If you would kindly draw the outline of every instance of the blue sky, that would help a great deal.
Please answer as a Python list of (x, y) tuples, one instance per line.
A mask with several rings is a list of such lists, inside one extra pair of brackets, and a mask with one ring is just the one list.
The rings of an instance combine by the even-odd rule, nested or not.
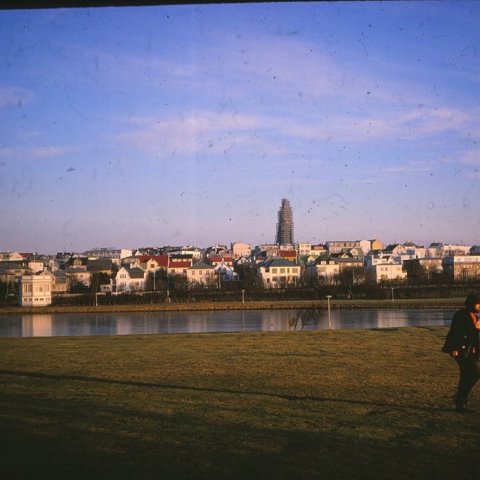
[(410, 240), (424, 245), (434, 241), (480, 244), (480, 4), (476, 2), (394, 2), (270, 3), (0, 11), (0, 225), (0, 250), (38, 251), (44, 253), (104, 246), (134, 248), (142, 246), (192, 244), (199, 246), (240, 241), (255, 244), (274, 241), (277, 211), (284, 196), (293, 207), (296, 242), (324, 242), (328, 240), (378, 238), (386, 243)]

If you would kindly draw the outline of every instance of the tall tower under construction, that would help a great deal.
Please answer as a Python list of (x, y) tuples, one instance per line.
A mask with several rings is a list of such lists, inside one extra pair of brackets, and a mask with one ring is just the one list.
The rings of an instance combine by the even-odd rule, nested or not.
[(281, 206), (278, 212), (278, 219), (276, 237), (276, 244), (283, 245), (292, 245), (294, 242), (294, 231), (293, 214), (292, 209), (290, 205), (289, 200), (284, 198), (281, 202)]

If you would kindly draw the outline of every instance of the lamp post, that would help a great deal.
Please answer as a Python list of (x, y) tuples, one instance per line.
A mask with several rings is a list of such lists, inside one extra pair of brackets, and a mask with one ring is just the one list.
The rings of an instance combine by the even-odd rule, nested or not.
[(326, 298), (327, 298), (327, 302), (328, 318), (328, 326), (330, 330), (331, 328), (331, 322), (330, 305), (330, 300), (332, 297), (331, 295), (327, 295)]
[(392, 303), (393, 303), (395, 299), (394, 298), (394, 287), (391, 287), (391, 297)]

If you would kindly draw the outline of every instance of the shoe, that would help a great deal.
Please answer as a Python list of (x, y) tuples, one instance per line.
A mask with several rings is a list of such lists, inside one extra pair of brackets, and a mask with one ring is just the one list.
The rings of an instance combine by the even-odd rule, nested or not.
[(468, 409), (466, 405), (456, 405), (456, 407), (455, 411), (459, 413), (468, 414), (474, 413), (474, 410), (473, 410), (469, 408)]
[[(458, 396), (459, 395), (455, 394), (452, 396), (452, 400), (454, 404), (458, 406), (459, 404), (458, 400)], [(466, 408), (468, 407), (468, 402), (469, 401), (465, 400), (461, 403), (460, 402), (460, 406), (462, 406)]]

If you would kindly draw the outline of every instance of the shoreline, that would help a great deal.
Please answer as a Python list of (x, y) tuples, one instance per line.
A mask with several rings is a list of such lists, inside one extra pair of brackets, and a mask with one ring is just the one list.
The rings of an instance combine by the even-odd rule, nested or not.
[[(218, 302), (143, 304), (137, 305), (133, 304), (119, 305), (77, 306), (17, 307), (0, 307), (0, 316), (11, 314), (99, 313), (130, 312), (197, 311), (259, 310), (286, 310), (311, 309), (315, 308), (328, 309), (327, 300), (296, 300), (294, 301), (249, 301), (244, 303), (240, 302)], [(406, 299), (389, 300), (341, 299), (337, 300), (333, 299), (329, 302), (331, 309), (399, 309), (408, 308), (412, 309), (433, 308), (459, 308), (463, 306), (464, 298), (460, 297), (448, 298)]]

